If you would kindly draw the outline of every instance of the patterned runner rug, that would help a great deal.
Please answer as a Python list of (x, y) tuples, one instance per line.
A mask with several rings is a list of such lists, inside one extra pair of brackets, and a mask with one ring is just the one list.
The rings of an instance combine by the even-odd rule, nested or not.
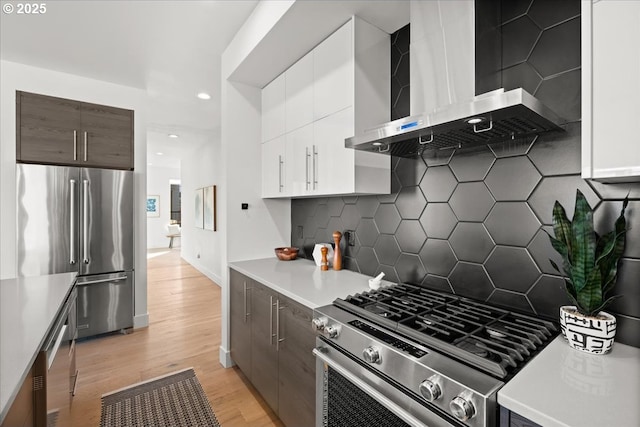
[(103, 395), (100, 427), (219, 427), (219, 424), (192, 367), (184, 370), (176, 372), (140, 383)]

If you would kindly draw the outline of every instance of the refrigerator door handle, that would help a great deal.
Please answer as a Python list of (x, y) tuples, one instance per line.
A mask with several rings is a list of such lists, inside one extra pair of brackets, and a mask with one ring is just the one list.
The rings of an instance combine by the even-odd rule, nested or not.
[(83, 182), (83, 220), (82, 218), (83, 226), (83, 260), (84, 264), (89, 264), (88, 251), (88, 236), (87, 238), (88, 230), (88, 223), (89, 219), (88, 212), (88, 191), (89, 181), (85, 179)]
[(70, 256), (69, 263), (74, 266), (76, 262), (75, 228), (76, 220), (75, 208), (76, 204), (75, 199), (76, 189), (75, 191), (76, 182), (75, 178), (69, 181), (70, 185)]
[(101, 283), (112, 282), (117, 282), (121, 281), (126, 280), (128, 276), (125, 273), (125, 275), (113, 278), (107, 278), (99, 279), (91, 281), (86, 281), (79, 283), (77, 283), (77, 286), (83, 286)]

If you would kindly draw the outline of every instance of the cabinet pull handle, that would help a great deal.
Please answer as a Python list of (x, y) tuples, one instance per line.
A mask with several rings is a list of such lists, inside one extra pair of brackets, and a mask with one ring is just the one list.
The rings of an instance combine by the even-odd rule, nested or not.
[(243, 291), (244, 295), (244, 323), (247, 323), (247, 317), (251, 314), (248, 312), (247, 293), (247, 292), (251, 289), (247, 288), (246, 280), (245, 282), (244, 280), (244, 287)]
[(84, 159), (85, 163), (87, 161), (88, 153), (88, 132), (86, 131), (84, 131)]
[(74, 130), (73, 133), (73, 151), (74, 149), (73, 160), (76, 161), (77, 161), (77, 130)]
[(276, 351), (279, 351), (279, 343), (284, 341), (286, 339), (284, 338), (280, 338), (280, 311), (286, 307), (284, 306), (280, 306), (279, 301), (277, 298), (276, 303), (276, 330), (277, 334), (276, 343)]
[(308, 191), (310, 187), (309, 168), (309, 162), (311, 155), (310, 155), (308, 147), (305, 147), (305, 170), (306, 186), (306, 190)]
[(316, 145), (313, 145), (313, 189), (315, 190), (317, 189), (318, 179), (317, 164), (318, 156), (318, 152), (316, 148)]
[(274, 333), (273, 328), (273, 306), (277, 304), (278, 303), (274, 304), (273, 300), (273, 296), (270, 296), (270, 345), (273, 345), (273, 338), (276, 337), (276, 333)]
[(76, 194), (75, 185), (77, 181), (71, 178), (69, 182), (70, 186), (70, 235), (70, 258), (69, 263), (73, 266), (76, 262), (75, 254), (76, 256), (75, 237), (76, 212), (75, 210), (76, 204), (75, 200)]
[(283, 188), (282, 179), (282, 174), (283, 164), (282, 155), (279, 155), (279, 192), (282, 192)]
[(83, 260), (84, 264), (89, 264), (88, 251), (88, 223), (89, 219), (88, 210), (88, 193), (89, 181), (85, 179), (83, 182), (83, 220), (82, 218), (83, 226)]

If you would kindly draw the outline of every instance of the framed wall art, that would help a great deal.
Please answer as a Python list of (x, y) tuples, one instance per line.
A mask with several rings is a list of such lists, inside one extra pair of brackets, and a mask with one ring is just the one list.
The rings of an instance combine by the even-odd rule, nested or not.
[(195, 194), (194, 201), (195, 203), (194, 208), (195, 216), (194, 214), (195, 228), (204, 228), (204, 189), (200, 188), (195, 190)]
[(146, 207), (147, 217), (160, 217), (160, 208), (159, 204), (160, 196), (158, 195), (149, 195), (147, 196), (147, 200)]
[(204, 199), (203, 197), (204, 205), (203, 213), (204, 217), (204, 229), (208, 230), (217, 231), (216, 198), (217, 189), (215, 185), (207, 187), (204, 188)]

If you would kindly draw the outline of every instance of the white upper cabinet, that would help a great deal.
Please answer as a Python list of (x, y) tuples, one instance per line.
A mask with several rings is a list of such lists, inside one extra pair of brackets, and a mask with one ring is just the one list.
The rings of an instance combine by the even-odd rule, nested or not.
[(286, 90), (286, 127), (285, 131), (289, 132), (311, 123), (314, 119), (313, 114), (313, 67), (314, 61), (313, 52), (310, 52), (292, 66), (285, 72)]
[(582, 1), (582, 177), (607, 182), (625, 182), (640, 181), (640, 146), (638, 142), (638, 134), (634, 127), (640, 115), (640, 1)]
[(285, 76), (283, 73), (262, 89), (262, 142), (268, 141), (285, 133), (286, 114), (285, 103), (286, 95)]
[(317, 120), (339, 111), (353, 104), (354, 90), (353, 91), (354, 79), (353, 30), (353, 20), (351, 20), (326, 39), (313, 50), (314, 63), (313, 68), (314, 90), (313, 98), (314, 114), (314, 119)]
[(291, 193), (291, 173), (286, 168), (291, 165), (287, 160), (286, 143), (284, 135), (272, 139), (262, 144), (262, 193), (263, 197), (285, 197)]
[[(278, 150), (267, 144), (263, 143), (263, 197), (305, 197), (356, 194), (388, 194), (390, 189), (391, 160), (389, 156), (345, 148), (345, 139), (360, 133), (367, 129), (388, 121), (390, 116), (390, 35), (356, 17), (354, 17), (263, 89), (263, 142), (278, 137)], [(284, 166), (279, 162), (285, 157)]]
[(291, 175), (291, 196), (311, 194), (315, 186), (313, 182), (313, 124), (311, 123), (286, 134), (286, 140), (287, 148), (291, 161), (290, 167)]
[(353, 107), (349, 107), (343, 110), (314, 122), (314, 134), (315, 160), (313, 164), (316, 180), (316, 190), (323, 194), (338, 194), (346, 188), (355, 188), (354, 160), (356, 152), (351, 149), (344, 149), (344, 139), (354, 135), (354, 124)]

